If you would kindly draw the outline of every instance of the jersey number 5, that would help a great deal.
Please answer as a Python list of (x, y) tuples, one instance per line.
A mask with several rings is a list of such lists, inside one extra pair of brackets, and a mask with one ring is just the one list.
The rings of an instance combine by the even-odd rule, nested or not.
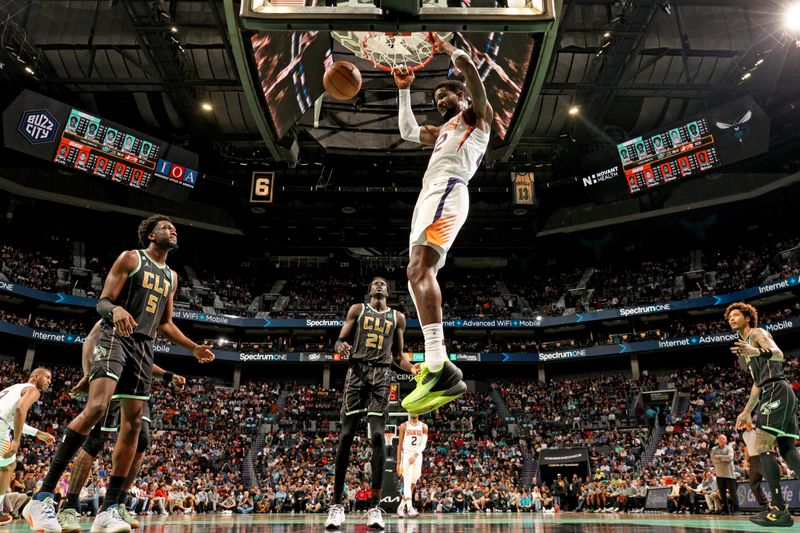
[(146, 307), (146, 311), (150, 313), (155, 313), (157, 309), (159, 301), (159, 297), (155, 294), (151, 294), (148, 298), (147, 306)]
[(382, 349), (383, 342), (384, 336), (376, 333), (368, 333), (365, 344), (367, 348), (373, 348)]

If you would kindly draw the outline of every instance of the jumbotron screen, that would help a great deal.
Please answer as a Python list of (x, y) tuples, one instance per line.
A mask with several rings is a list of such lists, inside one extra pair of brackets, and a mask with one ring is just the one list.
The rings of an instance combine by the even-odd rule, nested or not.
[(198, 169), (199, 159), (198, 155), (132, 129), (33, 92), (26, 90), (3, 112), (4, 142), (6, 147), (78, 171), (175, 201), (184, 201), (195, 186), (200, 175)]
[(646, 191), (687, 178), (700, 175), (719, 167), (731, 164), (765, 152), (768, 148), (770, 122), (768, 117), (749, 95), (727, 103), (665, 128), (641, 135), (586, 155), (582, 160), (584, 174), (579, 178), (583, 186), (597, 201), (610, 201)]
[(630, 193), (635, 193), (722, 165), (715, 146), (714, 135), (710, 132), (707, 122), (703, 117), (665, 131), (644, 137), (637, 137), (617, 145), (617, 149)]
[[(258, 85), (264, 96), (267, 110), (276, 134), (280, 139), (307, 112), (313, 108), (315, 101), (324, 93), (323, 80), (326, 62), (339, 59), (330, 47), (330, 32), (296, 31), (292, 32), (262, 32), (251, 35), (250, 39)], [(515, 115), (534, 55), (538, 53), (534, 40), (526, 34), (494, 32), (459, 32), (456, 46), (468, 50), (473, 57), (495, 114), (493, 130), (500, 140), (504, 139)]]

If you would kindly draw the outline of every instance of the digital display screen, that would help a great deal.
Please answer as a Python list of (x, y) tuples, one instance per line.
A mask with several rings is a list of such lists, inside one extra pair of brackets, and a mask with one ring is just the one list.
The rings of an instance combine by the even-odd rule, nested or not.
[(713, 135), (710, 131), (706, 120), (701, 118), (663, 132), (635, 138), (617, 145), (617, 149), (629, 191), (635, 193), (716, 167), (721, 166)]
[[(341, 57), (330, 47), (332, 40), (329, 32), (298, 31), (294, 32), (262, 32), (253, 34), (250, 38), (257, 77), (275, 133), (279, 139), (308, 111), (313, 109), (314, 103), (324, 92), (322, 81), (326, 67), (339, 58), (354, 61), (352, 56)], [(517, 110), (528, 73), (536, 41), (527, 34), (495, 32), (465, 32), (457, 34), (454, 45), (469, 52), (474, 61), (485, 87), (489, 102), (495, 111), (493, 133), (504, 139)], [(375, 68), (359, 62), (362, 71)], [(450, 77), (456, 75), (451, 66)], [(386, 79), (392, 80), (387, 72)]]
[[(147, 189), (151, 183), (161, 147), (158, 141), (127, 133), (103, 123), (102, 119), (73, 108), (62, 133), (59, 145), (53, 160), (57, 164), (85, 172), (124, 185), (141, 189)], [(193, 187), (195, 182), (191, 180), (186, 182), (186, 186)]]
[(75, 170), (175, 201), (184, 201), (199, 179), (199, 156), (181, 148), (39, 94), (26, 90), (3, 112), (4, 143), (6, 147)]
[(254, 34), (251, 38), (251, 42), (258, 79), (277, 137), (281, 138), (314, 103), (324, 91), (322, 80), (325, 68), (324, 59), (330, 48), (331, 39), (328, 32), (299, 31), (295, 32), (266, 32)]
[(766, 152), (769, 146), (770, 119), (751, 97), (746, 96), (711, 109), (706, 112), (668, 127), (627, 140), (619, 144), (601, 149), (586, 155), (582, 160), (583, 175), (578, 177), (585, 190), (598, 201), (610, 201), (704, 173), (713, 169), (734, 163)]

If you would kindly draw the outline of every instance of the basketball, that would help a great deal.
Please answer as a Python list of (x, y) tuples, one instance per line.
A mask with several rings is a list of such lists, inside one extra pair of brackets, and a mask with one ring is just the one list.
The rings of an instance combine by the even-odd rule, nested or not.
[(362, 81), (360, 72), (355, 65), (347, 61), (336, 61), (325, 73), (323, 79), (323, 85), (328, 94), (336, 100), (347, 100), (356, 96), (360, 89)]

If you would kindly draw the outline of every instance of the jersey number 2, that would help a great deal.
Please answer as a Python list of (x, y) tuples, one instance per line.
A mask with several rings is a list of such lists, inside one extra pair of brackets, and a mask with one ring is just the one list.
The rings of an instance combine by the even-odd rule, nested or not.
[(416, 436), (412, 436), (411, 442), (412, 444), (412, 446), (417, 446), (417, 441), (418, 437)]

